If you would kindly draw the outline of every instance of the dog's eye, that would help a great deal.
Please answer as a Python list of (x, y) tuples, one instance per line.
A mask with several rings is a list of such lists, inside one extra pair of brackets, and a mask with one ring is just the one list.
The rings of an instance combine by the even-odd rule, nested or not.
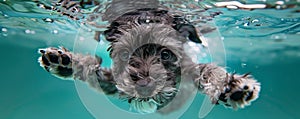
[(167, 50), (163, 50), (161, 53), (161, 59), (163, 60), (167, 60), (171, 58), (171, 51)]
[(127, 61), (129, 57), (129, 52), (125, 50), (121, 52), (119, 56), (122, 61)]
[(136, 81), (138, 81), (138, 76), (133, 74), (130, 74), (131, 80)]
[(171, 61), (176, 60), (176, 57), (175, 56), (170, 50), (166, 49), (164, 50), (162, 50), (160, 56), (162, 60), (167, 60)]

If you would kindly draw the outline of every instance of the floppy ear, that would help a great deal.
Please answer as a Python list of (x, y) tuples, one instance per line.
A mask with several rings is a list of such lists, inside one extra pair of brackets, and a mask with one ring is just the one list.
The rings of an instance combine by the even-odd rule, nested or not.
[(184, 37), (188, 37), (189, 39), (190, 40), (196, 43), (202, 43), (202, 41), (200, 40), (195, 27), (193, 25), (187, 24), (177, 24), (174, 26), (174, 30), (175, 29)]

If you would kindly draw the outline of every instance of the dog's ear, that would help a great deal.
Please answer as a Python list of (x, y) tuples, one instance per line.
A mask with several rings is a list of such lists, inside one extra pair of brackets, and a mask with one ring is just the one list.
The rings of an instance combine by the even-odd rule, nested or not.
[(174, 28), (175, 29), (184, 37), (188, 37), (189, 39), (190, 40), (196, 43), (202, 43), (202, 41), (200, 40), (195, 27), (193, 25), (187, 24), (176, 24)]

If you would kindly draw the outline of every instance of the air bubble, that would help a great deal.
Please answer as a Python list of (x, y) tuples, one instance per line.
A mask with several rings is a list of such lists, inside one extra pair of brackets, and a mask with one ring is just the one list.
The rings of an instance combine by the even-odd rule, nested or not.
[(79, 37), (80, 42), (81, 41), (84, 41), (86, 39), (83, 37)]
[(271, 34), (271, 39), (272, 39), (279, 42), (280, 41), (287, 39), (287, 36), (284, 34), (273, 34), (272, 36)]
[(37, 4), (38, 7), (44, 9), (45, 9), (45, 6), (42, 4)]
[(26, 29), (25, 32), (27, 34), (35, 34), (35, 31), (33, 30)]
[(255, 19), (250, 22), (252, 23), (259, 22), (259, 20), (257, 19)]
[(46, 18), (42, 20), (45, 22), (50, 22), (50, 23), (54, 22), (54, 20), (50, 18)]
[(37, 22), (37, 19), (35, 18), (31, 18), (32, 21)]
[(8, 36), (7, 31), (9, 31), (5, 28), (3, 28), (1, 29), (2, 33), (3, 36)]
[(276, 4), (281, 5), (285, 4), (284, 3), (284, 1), (277, 1)]
[(245, 63), (241, 63), (241, 67), (244, 68), (248, 65)]
[(245, 22), (243, 26), (245, 26), (245, 27), (250, 25), (250, 23), (248, 21), (246, 24)]
[(26, 31), (25, 29), (25, 33), (29, 34), (30, 32), (31, 31), (27, 29)]
[(221, 40), (224, 40), (224, 37), (221, 37)]
[(181, 6), (182, 8), (186, 8), (186, 7), (183, 3)]
[(58, 30), (53, 30), (52, 33), (57, 34), (58, 32)]
[(3, 32), (7, 32), (8, 30), (6, 28), (2, 28), (1, 32), (2, 31)]

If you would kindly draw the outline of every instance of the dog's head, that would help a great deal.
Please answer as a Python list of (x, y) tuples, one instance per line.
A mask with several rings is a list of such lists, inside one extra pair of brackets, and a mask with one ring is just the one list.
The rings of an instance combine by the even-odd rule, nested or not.
[(114, 62), (114, 66), (113, 68), (114, 72), (113, 76), (116, 81), (116, 87), (123, 93), (128, 97), (129, 101), (139, 101), (144, 102), (151, 101), (158, 104), (163, 105), (171, 100), (176, 94), (181, 73), (181, 67), (183, 48), (183, 44), (186, 39), (179, 35), (178, 32), (169, 26), (158, 24), (150, 24), (148, 25), (141, 25), (127, 32), (124, 32), (124, 35), (117, 40), (117, 42), (113, 42), (111, 48), (111, 56)]

